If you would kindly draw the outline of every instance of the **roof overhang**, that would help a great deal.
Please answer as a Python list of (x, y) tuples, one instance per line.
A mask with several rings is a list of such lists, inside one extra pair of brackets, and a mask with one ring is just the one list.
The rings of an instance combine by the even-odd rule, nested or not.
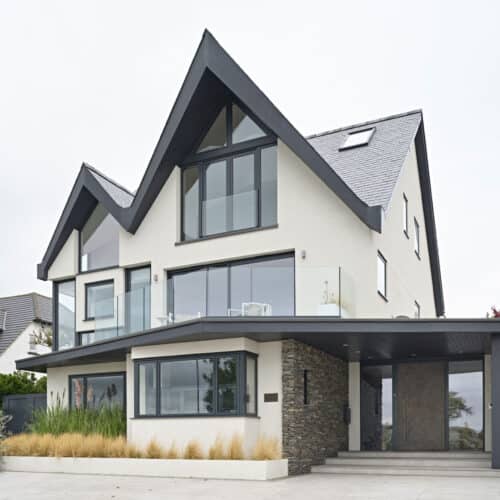
[(500, 321), (491, 319), (422, 319), (418, 320), (398, 319), (335, 319), (323, 317), (284, 317), (254, 318), (203, 318), (181, 324), (152, 329), (138, 334), (129, 335), (44, 355), (18, 360), (16, 364), (18, 370), (45, 371), (52, 367), (125, 360), (127, 355), (135, 347), (164, 344), (244, 337), (260, 342), (293, 339), (325, 351), (343, 359), (352, 361), (379, 362), (434, 358), (461, 359), (482, 356), (490, 352), (491, 335), (500, 333)]

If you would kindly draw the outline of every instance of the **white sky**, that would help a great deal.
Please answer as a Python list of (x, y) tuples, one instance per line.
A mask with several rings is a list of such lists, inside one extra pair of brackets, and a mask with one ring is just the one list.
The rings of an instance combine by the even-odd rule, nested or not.
[(492, 304), (500, 304), (499, 238), (496, 223), (499, 212), (498, 156), (500, 101), (500, 1), (299, 1), (206, 2), (180, 1), (28, 1), (0, 0), (0, 296), (36, 290), (50, 294), (49, 284), (36, 280), (36, 265), (41, 259), (83, 160), (132, 189), (137, 187), (206, 26), (266, 94), (302, 133), (307, 134), (421, 107), (424, 112), (446, 302), (447, 316), (483, 316)]

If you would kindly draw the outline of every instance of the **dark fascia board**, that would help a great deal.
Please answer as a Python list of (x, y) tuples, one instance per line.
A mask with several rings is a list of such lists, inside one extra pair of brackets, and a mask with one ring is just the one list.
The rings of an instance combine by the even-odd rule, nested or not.
[(433, 336), (450, 334), (465, 335), (483, 335), (500, 334), (500, 320), (482, 318), (476, 319), (340, 319), (325, 317), (258, 317), (236, 318), (218, 317), (202, 318), (177, 325), (156, 328), (130, 335), (101, 341), (89, 345), (76, 347), (43, 355), (17, 360), (16, 365), (17, 370), (43, 370), (50, 366), (84, 362), (91, 357), (93, 362), (108, 361), (115, 359), (125, 359), (125, 355), (133, 347), (222, 338), (251, 336), (260, 341), (291, 338), (295, 335), (313, 335), (318, 334), (327, 336), (347, 334), (364, 335), (429, 335)]
[(75, 219), (81, 220), (82, 212), (88, 213), (88, 207), (77, 206), (82, 191), (87, 190), (96, 201), (102, 203), (126, 231), (134, 234), (172, 171), (176, 163), (175, 154), (170, 154), (175, 148), (175, 137), (181, 126), (183, 118), (206, 72), (211, 73), (250, 110), (335, 192), (344, 203), (371, 229), (380, 232), (382, 223), (382, 207), (369, 207), (356, 195), (300, 133), (291, 124), (219, 44), (207, 29), (204, 34), (156, 147), (131, 205), (125, 208), (118, 206), (83, 165), (42, 261), (38, 266), (38, 278), (46, 281), (49, 268), (74, 227), (73, 223)]
[(445, 312), (444, 298), (439, 255), (435, 220), (429, 169), (423, 116), (415, 139), (416, 154), (419, 171), (419, 178), (420, 182), (426, 231), (427, 242), (429, 254), (435, 306), (437, 316), (443, 316)]

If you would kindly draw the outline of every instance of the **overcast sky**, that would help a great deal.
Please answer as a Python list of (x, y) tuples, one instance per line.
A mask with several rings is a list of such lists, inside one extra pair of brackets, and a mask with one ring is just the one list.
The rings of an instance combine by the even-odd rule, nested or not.
[(205, 28), (210, 31), (292, 123), (305, 135), (420, 107), (424, 112), (447, 313), (448, 317), (483, 316), (492, 304), (500, 304), (499, 233), (497, 222), (500, 212), (499, 180), (500, 52), (499, 1), (320, 1), (210, 2), (176, 1), (0, 1), (0, 296), (33, 291), (50, 293), (49, 284), (36, 280), (36, 265), (42, 257), (83, 160), (134, 190), (138, 185)]

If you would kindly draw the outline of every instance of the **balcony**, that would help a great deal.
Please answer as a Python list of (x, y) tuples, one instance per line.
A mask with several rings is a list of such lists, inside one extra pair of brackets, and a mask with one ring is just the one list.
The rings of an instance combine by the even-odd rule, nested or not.
[[(283, 265), (275, 266), (270, 264), (252, 270), (242, 265), (230, 273), (226, 269), (212, 268), (183, 274), (184, 280), (178, 283), (173, 279), (128, 292), (113, 299), (113, 315), (95, 319), (95, 332), (80, 333), (80, 340), (83, 345), (110, 338), (137, 333), (153, 327), (168, 326), (198, 319), (205, 316), (224, 317), (245, 317), (268, 316), (283, 317), (306, 316), (341, 318), (351, 318), (356, 316), (354, 286), (348, 274), (338, 267), (319, 267), (295, 266), (286, 274)], [(96, 305), (96, 310), (111, 310), (109, 302)]]

